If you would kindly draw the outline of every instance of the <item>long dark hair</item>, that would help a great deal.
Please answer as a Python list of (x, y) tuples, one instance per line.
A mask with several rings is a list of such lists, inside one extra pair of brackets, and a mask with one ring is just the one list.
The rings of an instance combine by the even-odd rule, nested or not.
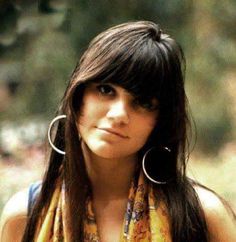
[(74, 71), (57, 114), (67, 114), (66, 122), (60, 121), (57, 128), (54, 143), (66, 152), (65, 156), (58, 154), (52, 150), (47, 171), (44, 178), (40, 195), (29, 217), (23, 240), (24, 242), (33, 240), (38, 220), (43, 208), (48, 206), (59, 177), (64, 181), (69, 208), (68, 218), (71, 226), (71, 241), (83, 241), (83, 223), (86, 198), (91, 191), (91, 185), (87, 173), (76, 126), (76, 120), (78, 116), (84, 90), (89, 83), (94, 82), (104, 83), (109, 82), (125, 88), (129, 92), (143, 102), (154, 98), (158, 98), (159, 108), (158, 122), (147, 142), (140, 152), (144, 152), (151, 147), (167, 147), (172, 150), (169, 165), (164, 167), (159, 160), (158, 152), (155, 158), (158, 168), (152, 172), (161, 170), (166, 174), (172, 174), (171, 180), (166, 185), (153, 185), (157, 197), (165, 202), (168, 209), (172, 240), (176, 242), (183, 242), (187, 241), (196, 242), (207, 242), (207, 228), (203, 210), (193, 187), (193, 182), (186, 177), (186, 162), (188, 155), (187, 130), (189, 126), (187, 111), (187, 102), (184, 87), (185, 59), (181, 48), (176, 41), (163, 32), (157, 24), (146, 21), (125, 23), (111, 28), (101, 33), (91, 42)]

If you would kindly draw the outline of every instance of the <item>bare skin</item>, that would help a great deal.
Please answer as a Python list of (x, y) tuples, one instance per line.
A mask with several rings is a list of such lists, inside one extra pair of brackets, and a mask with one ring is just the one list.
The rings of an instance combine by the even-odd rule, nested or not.
[[(88, 174), (92, 184), (93, 196), (93, 205), (100, 239), (104, 242), (119, 241), (126, 207), (128, 194), (131, 182), (137, 161), (137, 153), (143, 146), (146, 142), (156, 123), (158, 115), (157, 108), (151, 109), (139, 104), (135, 98), (123, 88), (112, 84), (102, 84), (93, 83), (85, 90), (81, 109), (81, 113), (78, 117), (77, 125), (78, 131), (82, 138), (82, 147)], [(156, 107), (158, 103), (157, 100), (151, 100), (149, 105)], [(94, 105), (95, 102), (100, 105)]]
[[(148, 111), (144, 108), (137, 105), (129, 94), (122, 89), (112, 86), (112, 88), (92, 86), (87, 92), (85, 100), (86, 104), (82, 113), (83, 120), (78, 122), (78, 129), (82, 137), (82, 146), (89, 177), (91, 181), (93, 194), (93, 203), (99, 235), (102, 242), (118, 242), (120, 237), (130, 183), (133, 176), (137, 159), (136, 155), (138, 150), (145, 144), (147, 138), (155, 124), (157, 113)], [(236, 241), (236, 225), (232, 218), (216, 195), (202, 188), (196, 187), (196, 190), (204, 210), (209, 231), (209, 242), (229, 242)], [(0, 242), (16, 242), (21, 240), (26, 222), (28, 197), (28, 190), (16, 194), (7, 204), (4, 209), (1, 222), (0, 237)], [(103, 103), (98, 108), (93, 103)], [(119, 133), (118, 137), (115, 133)]]
[[(219, 199), (212, 193), (202, 188), (197, 187), (196, 190), (202, 204), (204, 210), (209, 231), (210, 242), (229, 242), (236, 241), (236, 224)], [(95, 208), (98, 227), (102, 242), (110, 242), (119, 241), (118, 237), (120, 233), (124, 214), (124, 208), (126, 204), (126, 198), (117, 199), (115, 204), (110, 195), (110, 199), (102, 197), (101, 198), (101, 193), (98, 193), (97, 197), (94, 201), (94, 206)], [(20, 242), (22, 237), (26, 222), (27, 211), (28, 191), (24, 190), (13, 196), (5, 206), (1, 219), (0, 232), (0, 242)], [(113, 174), (114, 182), (118, 183), (118, 179)], [(122, 195), (120, 190), (119, 194), (113, 193), (114, 197)], [(110, 209), (114, 215), (110, 218)], [(102, 186), (96, 188), (103, 191)], [(117, 213), (113, 213), (117, 208)], [(113, 188), (110, 192), (112, 195)]]
[(8, 201), (3, 210), (2, 217), (1, 215), (0, 230), (0, 241), (3, 242), (20, 242), (26, 225), (27, 216), (28, 194), (28, 189), (26, 189), (21, 191), (16, 194)]
[[(125, 213), (127, 202), (128, 194), (132, 177), (134, 172), (136, 163), (135, 161), (136, 159), (132, 156), (128, 157), (125, 159), (104, 159), (91, 154), (91, 153), (85, 151), (86, 163), (88, 171), (89, 176), (92, 184), (93, 190), (93, 206), (96, 218), (97, 225), (100, 239), (104, 242), (119, 241)], [(85, 146), (83, 150), (88, 150)]]

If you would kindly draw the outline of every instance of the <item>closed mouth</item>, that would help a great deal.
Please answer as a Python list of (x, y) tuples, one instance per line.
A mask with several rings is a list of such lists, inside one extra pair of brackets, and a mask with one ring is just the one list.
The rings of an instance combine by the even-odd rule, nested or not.
[(122, 138), (128, 138), (128, 136), (120, 133), (112, 129), (108, 128), (97, 128), (100, 130), (106, 131), (107, 132), (118, 136)]

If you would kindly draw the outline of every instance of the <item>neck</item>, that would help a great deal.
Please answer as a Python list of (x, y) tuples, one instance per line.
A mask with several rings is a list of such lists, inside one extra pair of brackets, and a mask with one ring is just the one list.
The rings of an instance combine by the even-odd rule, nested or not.
[(120, 158), (108, 159), (97, 156), (87, 149), (89, 148), (84, 145), (83, 150), (86, 166), (88, 173), (88, 175), (92, 185), (92, 189), (94, 198), (99, 199), (106, 200), (123, 198), (127, 198), (130, 186), (135, 170), (137, 162), (137, 157), (133, 155), (124, 158)]

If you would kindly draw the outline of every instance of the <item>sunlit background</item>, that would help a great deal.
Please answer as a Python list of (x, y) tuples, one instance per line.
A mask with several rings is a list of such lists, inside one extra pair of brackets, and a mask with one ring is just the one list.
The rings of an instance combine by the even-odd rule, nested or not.
[(189, 161), (189, 174), (204, 184), (215, 190), (230, 202), (236, 210), (236, 67), (236, 0), (210, 0), (206, 1), (176, 0), (116, 0), (110, 1), (66, 0), (49, 1), (19, 0), (12, 1), (0, 0), (0, 213), (5, 202), (17, 191), (28, 186), (31, 182), (41, 179), (45, 165), (45, 156), (46, 132), (49, 121), (53, 118), (59, 102), (75, 65), (91, 38), (106, 28), (125, 21), (138, 20), (150, 20), (158, 23), (182, 45), (187, 59), (186, 88), (192, 115), (195, 121), (197, 132), (194, 132), (192, 146), (197, 135), (196, 144)]

